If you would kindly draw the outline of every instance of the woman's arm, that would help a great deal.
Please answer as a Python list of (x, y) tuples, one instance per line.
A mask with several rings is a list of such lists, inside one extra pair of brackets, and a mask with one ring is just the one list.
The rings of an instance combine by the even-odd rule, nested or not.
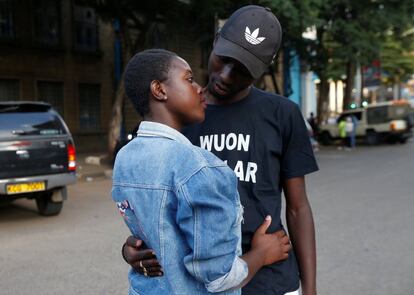
[(242, 211), (237, 210), (240, 206), (237, 188), (237, 179), (233, 173), (229, 171), (228, 167), (205, 167), (195, 174), (177, 190), (178, 203), (177, 214), (177, 223), (187, 240), (190, 250), (184, 258), (184, 264), (189, 273), (199, 281), (204, 283), (209, 292), (219, 292), (240, 287), (246, 284), (262, 266), (287, 258), (287, 253), (290, 248), (289, 239), (281, 233), (265, 234), (271, 222), (270, 215), (259, 228), (253, 238), (252, 249), (240, 258), (236, 250), (240, 247)]

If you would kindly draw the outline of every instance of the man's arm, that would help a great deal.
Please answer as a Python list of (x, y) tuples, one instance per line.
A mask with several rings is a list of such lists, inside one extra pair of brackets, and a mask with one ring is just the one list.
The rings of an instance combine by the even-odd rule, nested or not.
[(306, 194), (305, 181), (304, 177), (295, 177), (283, 180), (283, 187), (286, 200), (286, 218), (292, 245), (298, 260), (302, 291), (302, 295), (316, 295), (316, 254), (315, 231), (313, 217), (310, 205)]

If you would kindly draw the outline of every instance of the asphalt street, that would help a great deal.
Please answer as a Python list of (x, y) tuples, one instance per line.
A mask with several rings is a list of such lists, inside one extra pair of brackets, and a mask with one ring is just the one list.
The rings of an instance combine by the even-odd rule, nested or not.
[(307, 186), (316, 222), (317, 236), (319, 294), (326, 295), (336, 294), (389, 295), (414, 295), (414, 142), (412, 140), (404, 145), (384, 145), (376, 147), (365, 146), (349, 152), (332, 149), (318, 153), (318, 160), (320, 171), (308, 177)]
[[(414, 295), (414, 141), (404, 145), (383, 145), (375, 147), (359, 147), (353, 151), (338, 151), (333, 148), (324, 149), (317, 154), (320, 171), (307, 177), (307, 187), (316, 223), (318, 258), (318, 295), (360, 294), (365, 295)], [(0, 294), (127, 294), (127, 267), (120, 255), (120, 248), (127, 235), (128, 231), (110, 198), (111, 181), (102, 179), (91, 182), (79, 183), (69, 188), (69, 198), (59, 216), (46, 218), (38, 216), (33, 202), (23, 200), (11, 205), (0, 207)]]

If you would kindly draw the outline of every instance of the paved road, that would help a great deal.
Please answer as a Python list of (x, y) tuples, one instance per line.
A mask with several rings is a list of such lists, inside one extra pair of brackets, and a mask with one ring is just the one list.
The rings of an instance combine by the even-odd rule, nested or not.
[(319, 163), (321, 170), (308, 178), (307, 186), (311, 200), (317, 228), (318, 270), (319, 294), (326, 295), (336, 294), (389, 295), (414, 295), (414, 142), (403, 145), (385, 145), (377, 147), (360, 147), (351, 152), (331, 150), (324, 151), (318, 154)]
[[(404, 145), (369, 147), (361, 147), (351, 152), (327, 149), (317, 153), (321, 171), (308, 177), (307, 184), (317, 227), (318, 259), (318, 282), (320, 295), (347, 295), (351, 294), (374, 295), (414, 295), (414, 141)], [(22, 201), (12, 206), (0, 207), (0, 294), (127, 294), (127, 268), (120, 256), (119, 249), (128, 232), (109, 197), (110, 181), (105, 180), (77, 184), (69, 189), (69, 199), (58, 217), (46, 218), (36, 215), (34, 203)]]
[(127, 235), (128, 231), (110, 198), (109, 192), (111, 184), (109, 180), (101, 180), (92, 182), (85, 182), (70, 187), (68, 200), (64, 205), (62, 212), (59, 216), (46, 218), (37, 215), (34, 203), (25, 200), (14, 206), (0, 208), (0, 294), (31, 295), (62, 294), (127, 294), (127, 265), (123, 263), (120, 254), (120, 248)]

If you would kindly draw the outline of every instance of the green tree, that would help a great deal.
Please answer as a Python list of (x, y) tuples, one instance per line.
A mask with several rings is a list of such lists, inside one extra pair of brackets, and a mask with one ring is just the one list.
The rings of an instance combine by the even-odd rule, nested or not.
[(390, 33), (384, 40), (381, 52), (381, 66), (387, 75), (385, 79), (385, 83), (392, 85), (398, 88), (398, 98), (401, 97), (401, 91), (400, 86), (401, 82), (408, 80), (414, 72), (414, 34), (403, 34), (400, 36)]
[(346, 87), (344, 101), (344, 109), (350, 104), (352, 96), (353, 82), (355, 75), (356, 65), (368, 65), (375, 59), (380, 57), (386, 34), (391, 31), (400, 32), (413, 25), (414, 2), (410, 0), (323, 0), (314, 2), (313, 10), (315, 21), (315, 27), (317, 31), (317, 39), (309, 42), (301, 51), (301, 57), (319, 77), (321, 81), (319, 85), (318, 113), (319, 119), (326, 111), (329, 90), (328, 79), (346, 76)]

